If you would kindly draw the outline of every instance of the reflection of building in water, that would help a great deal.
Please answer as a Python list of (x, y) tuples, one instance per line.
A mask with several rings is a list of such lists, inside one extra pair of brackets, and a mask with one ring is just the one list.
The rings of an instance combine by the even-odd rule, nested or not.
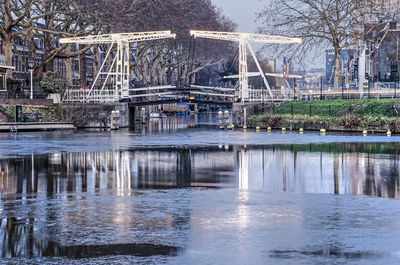
[(231, 183), (234, 173), (235, 161), (233, 153), (222, 150), (211, 150), (207, 151), (183, 148), (169, 151), (161, 150), (111, 151), (107, 152), (79, 153), (62, 153), (46, 155), (27, 156), (20, 158), (0, 160), (1, 184), (1, 194), (7, 194), (40, 193), (44, 195), (65, 192), (95, 192), (99, 190), (109, 189), (121, 192), (139, 188), (167, 188), (196, 186), (207, 187), (215, 187), (223, 183)]
[(0, 257), (5, 258), (9, 258), (19, 256), (23, 256), (30, 257), (29, 253), (34, 253), (38, 251), (38, 247), (37, 245), (41, 242), (36, 242), (30, 239), (34, 238), (34, 230), (33, 219), (23, 219), (12, 217), (0, 219), (0, 236), (2, 239), (1, 248), (1, 252)]
[(239, 176), (238, 182), (239, 184), (239, 189), (247, 190), (249, 187), (249, 161), (250, 157), (249, 153), (245, 150), (241, 150), (238, 152), (239, 170), (238, 174)]
[(353, 145), (343, 148), (332, 153), (329, 148), (304, 145), (296, 146), (285, 146), (265, 147), (260, 149), (236, 147), (179, 148), (161, 149), (154, 148), (128, 151), (117, 151), (85, 153), (63, 153), (47, 155), (39, 155), (0, 160), (1, 185), (1, 194), (22, 194), (39, 193), (43, 196), (66, 192), (95, 192), (107, 189), (119, 192), (124, 192), (134, 189), (190, 187), (214, 187), (235, 186), (241, 189), (263, 189), (269, 191), (319, 193), (363, 194), (387, 197), (399, 197), (399, 163), (397, 154), (370, 154), (363, 152), (356, 152), (358, 147)]
[(175, 116), (170, 116), (163, 118), (150, 118), (146, 124), (139, 123), (135, 125), (135, 131), (160, 132), (166, 131), (170, 132), (176, 130), (185, 129), (189, 128), (194, 127), (199, 124), (205, 124), (216, 125), (216, 113), (209, 112), (205, 113), (199, 113), (195, 115)]
[(400, 168), (398, 160), (398, 155), (392, 154), (385, 155), (351, 152), (344, 150), (340, 153), (320, 152), (313, 152), (301, 150), (297, 151), (277, 146), (263, 149), (256, 149), (238, 152), (239, 184), (240, 189), (245, 184), (251, 189), (264, 189), (270, 191), (281, 191), (313, 193), (320, 193), (361, 194), (386, 197), (393, 197), (400, 198), (399, 192), (399, 172)]

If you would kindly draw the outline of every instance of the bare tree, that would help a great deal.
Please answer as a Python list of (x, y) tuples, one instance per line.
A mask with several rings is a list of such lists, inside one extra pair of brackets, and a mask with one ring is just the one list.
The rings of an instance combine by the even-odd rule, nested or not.
[[(2, 40), (2, 50), (5, 57), (5, 61), (6, 65), (12, 65), (13, 52), (12, 49), (12, 39), (16, 36), (24, 34), (21, 28), (19, 28), (21, 23), (30, 13), (33, 5), (39, 1), (37, 0), (28, 0), (24, 1), (12, 0), (0, 0), (0, 36)], [(12, 71), (8, 70), (10, 76), (12, 75)]]
[(370, 5), (375, 1), (353, 0), (273, 0), (262, 12), (258, 14), (258, 18), (263, 22), (262, 33), (279, 34), (300, 37), (303, 39), (303, 44), (293, 54), (299, 54), (306, 55), (307, 51), (325, 48), (331, 46), (334, 51), (335, 62), (334, 69), (334, 86), (335, 90), (339, 90), (339, 63), (340, 51), (353, 45), (362, 37), (365, 17), (366, 18), (367, 10), (370, 17), (376, 5)]
[[(92, 47), (88, 46), (80, 46), (73, 51), (66, 49), (68, 45), (59, 45), (59, 39), (63, 37), (70, 37), (93, 34), (96, 34), (104, 30), (98, 20), (97, 14), (98, 10), (94, 7), (89, 5), (86, 0), (68, 0), (64, 1), (56, 0), (43, 0), (34, 5), (33, 14), (42, 19), (36, 20), (31, 19), (22, 25), (25, 29), (25, 39), (29, 42), (33, 43), (34, 37), (42, 40), (44, 47), (44, 54), (39, 66), (37, 67), (36, 76), (41, 76), (44, 71), (53, 71), (53, 60), (56, 58), (69, 58), (84, 54)], [(37, 51), (31, 50), (32, 57)], [(28, 33), (33, 32), (33, 34)]]
[(36, 67), (35, 76), (40, 77), (44, 71), (52, 71), (53, 62), (54, 58), (66, 58), (67, 78), (72, 78), (67, 69), (72, 67), (69, 58), (81, 56), (81, 63), (85, 63), (85, 53), (93, 47), (86, 45), (72, 49), (70, 45), (59, 45), (59, 39), (65, 37), (71, 37), (103, 33), (132, 32), (162, 30), (168, 29), (178, 34), (176, 40), (167, 40), (141, 43), (137, 43), (135, 60), (132, 65), (135, 69), (137, 77), (147, 84), (160, 84), (167, 83), (167, 76), (171, 79), (172, 73), (178, 73), (178, 81), (186, 83), (194, 80), (194, 73), (201, 71), (204, 67), (218, 63), (232, 53), (232, 44), (209, 40), (197, 40), (195, 44), (189, 34), (189, 29), (219, 30), (232, 31), (236, 26), (211, 4), (211, 0), (114, 0), (111, 5), (109, 0), (100, 0), (96, 1), (82, 0), (0, 0), (0, 22), (0, 36), (2, 40), (2, 49), (5, 54), (7, 64), (12, 64), (13, 53), (16, 53), (22, 64), (28, 66), (23, 54), (20, 54), (13, 40), (17, 36), (24, 40), (29, 50), (29, 56), (32, 61), (40, 49), (34, 41), (40, 40), (43, 45), (43, 58)]
[[(172, 79), (172, 73), (177, 73), (177, 83), (189, 83), (194, 81), (194, 74), (208, 66), (215, 65), (232, 53), (231, 43), (222, 43), (217, 41), (207, 40), (192, 40), (188, 32), (192, 29), (234, 31), (235, 25), (229, 19), (222, 15), (221, 11), (217, 9), (212, 5), (210, 0), (152, 0), (145, 2), (138, 1), (135, 10), (137, 15), (131, 23), (131, 29), (135, 31), (162, 30), (170, 29), (177, 34), (176, 40), (167, 40), (149, 43), (138, 43), (136, 60), (133, 65), (135, 68), (137, 77), (146, 84), (160, 84)], [(150, 80), (145, 79), (148, 76)]]
[(99, 9), (95, 8), (96, 4), (92, 4), (85, 0), (27, 0), (23, 1), (17, 0), (2, 0), (0, 7), (0, 36), (2, 40), (2, 50), (5, 55), (5, 60), (6, 64), (11, 65), (13, 56), (15, 53), (22, 65), (27, 66), (27, 62), (22, 54), (18, 51), (15, 41), (17, 36), (26, 43), (29, 53), (30, 60), (35, 60), (37, 50), (41, 48), (36, 45), (35, 40), (41, 40), (43, 44), (43, 57), (38, 66), (36, 66), (35, 76), (40, 77), (44, 71), (52, 70), (53, 60), (57, 57), (68, 58), (80, 55), (88, 51), (91, 47), (86, 47), (73, 51), (66, 49), (67, 45), (59, 45), (58, 40), (63, 37), (68, 37), (84, 35), (92, 33), (97, 33), (103, 30), (99, 22), (97, 13)]

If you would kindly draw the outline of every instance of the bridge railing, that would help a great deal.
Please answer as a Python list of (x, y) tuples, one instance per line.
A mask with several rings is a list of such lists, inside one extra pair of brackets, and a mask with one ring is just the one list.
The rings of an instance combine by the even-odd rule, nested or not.
[(102, 89), (104, 90), (95, 89), (90, 92), (89, 90), (77, 89), (70, 88), (72, 89), (67, 89), (64, 94), (63, 99), (64, 102), (114, 102), (119, 100), (117, 99), (116, 101), (115, 94), (115, 90), (113, 89)]
[(301, 91), (296, 95), (299, 99), (304, 101), (313, 100), (321, 100), (344, 99), (354, 99), (385, 98), (395, 98), (400, 97), (400, 89), (372, 89), (368, 90), (366, 89), (361, 92), (356, 90), (352, 90), (330, 91), (321, 91), (307, 92)]
[[(197, 86), (198, 90), (192, 90), (189, 88), (185, 90), (179, 89), (173, 86), (168, 85), (164, 86), (147, 87), (137, 88), (131, 87), (128, 94), (131, 101), (138, 101), (159, 100), (165, 97), (186, 98), (190, 99), (195, 97), (216, 99), (224, 101), (236, 101), (237, 98), (235, 89), (225, 88), (215, 88)], [(118, 102), (121, 98), (121, 92), (110, 86), (102, 89), (96, 87), (92, 89), (80, 87), (71, 87), (67, 89), (63, 96), (63, 102)], [(260, 96), (256, 93), (261, 93), (261, 90), (255, 90), (251, 94), (254, 100)]]

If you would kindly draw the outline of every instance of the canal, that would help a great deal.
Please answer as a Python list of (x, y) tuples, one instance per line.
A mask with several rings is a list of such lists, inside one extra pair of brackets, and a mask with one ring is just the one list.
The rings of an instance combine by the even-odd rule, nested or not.
[(322, 136), (315, 132), (307, 132), (301, 135), (296, 132), (221, 131), (217, 129), (215, 117), (210, 114), (197, 117), (184, 117), (152, 120), (149, 125), (135, 130), (19, 133), (15, 134), (0, 134), (0, 171), (1, 175), (0, 228), (0, 263), (13, 264), (260, 264), (400, 264), (400, 137), (388, 137), (381, 135), (362, 136), (354, 134), (338, 134), (332, 133)]

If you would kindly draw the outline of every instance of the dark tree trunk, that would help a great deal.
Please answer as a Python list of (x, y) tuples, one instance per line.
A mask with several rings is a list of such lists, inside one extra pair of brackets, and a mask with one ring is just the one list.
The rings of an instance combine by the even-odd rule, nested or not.
[[(84, 86), (88, 85), (87, 84), (87, 69), (86, 54), (84, 53), (82, 54), (81, 54), (79, 58), (80, 70), (80, 84)], [(81, 44), (80, 49), (84, 49), (85, 47), (86, 46), (82, 45)]]

